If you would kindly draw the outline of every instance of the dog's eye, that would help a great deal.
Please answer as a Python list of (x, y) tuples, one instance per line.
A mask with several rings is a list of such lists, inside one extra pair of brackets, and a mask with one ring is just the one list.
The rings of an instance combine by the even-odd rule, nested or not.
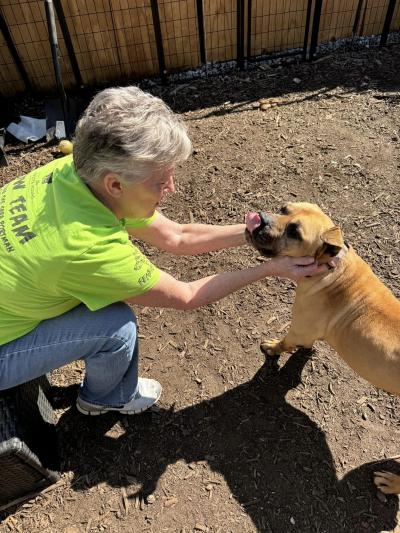
[(289, 214), (288, 207), (285, 205), (280, 208), (280, 214), (284, 215), (288, 215)]
[(299, 225), (295, 223), (289, 223), (286, 229), (286, 233), (288, 238), (300, 240), (302, 239), (300, 233), (299, 229)]

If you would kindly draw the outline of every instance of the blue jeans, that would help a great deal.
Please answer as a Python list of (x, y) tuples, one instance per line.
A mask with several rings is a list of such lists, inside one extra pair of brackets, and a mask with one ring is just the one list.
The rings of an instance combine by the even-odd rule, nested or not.
[(130, 401), (135, 396), (138, 380), (138, 346), (136, 318), (129, 306), (123, 303), (116, 303), (94, 312), (81, 305), (64, 314), (54, 318), (42, 321), (34, 330), (23, 336), (0, 347), (0, 390), (10, 388), (40, 376), (73, 361), (81, 359), (85, 361), (86, 373), (79, 394), (86, 401), (100, 405), (118, 407)]

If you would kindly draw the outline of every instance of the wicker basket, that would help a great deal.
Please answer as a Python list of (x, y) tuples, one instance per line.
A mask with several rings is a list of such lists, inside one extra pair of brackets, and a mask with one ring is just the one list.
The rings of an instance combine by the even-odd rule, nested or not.
[(55, 426), (56, 420), (54, 412), (46, 396), (51, 386), (46, 375), (42, 377), (6, 391), (0, 391), (0, 506), (4, 508), (9, 503), (38, 491), (58, 480), (59, 476), (57, 472), (57, 446)]

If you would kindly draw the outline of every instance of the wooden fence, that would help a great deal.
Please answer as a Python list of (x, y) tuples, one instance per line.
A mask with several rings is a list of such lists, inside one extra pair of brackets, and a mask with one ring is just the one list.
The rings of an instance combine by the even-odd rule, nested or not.
[[(53, 0), (56, 13), (62, 75), (65, 87), (110, 83), (135, 79), (197, 67), (208, 62), (236, 60), (241, 68), (247, 59), (281, 53), (301, 52), (306, 57), (313, 54), (318, 44), (363, 35), (381, 35), (385, 43), (389, 31), (398, 31), (400, 27), (400, 0)], [(48, 34), (44, 0), (0, 0), (0, 97), (10, 97), (23, 90), (52, 91), (56, 85)]]

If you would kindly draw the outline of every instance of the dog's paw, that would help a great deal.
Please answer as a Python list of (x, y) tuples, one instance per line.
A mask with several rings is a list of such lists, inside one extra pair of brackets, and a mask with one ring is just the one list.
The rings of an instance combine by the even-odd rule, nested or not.
[(378, 489), (382, 492), (386, 494), (400, 494), (400, 476), (386, 471), (378, 471), (374, 473), (374, 482)]
[(260, 344), (260, 348), (264, 355), (271, 356), (280, 355), (282, 351), (281, 346), (281, 341), (278, 339), (267, 339), (269, 340), (265, 340)]

